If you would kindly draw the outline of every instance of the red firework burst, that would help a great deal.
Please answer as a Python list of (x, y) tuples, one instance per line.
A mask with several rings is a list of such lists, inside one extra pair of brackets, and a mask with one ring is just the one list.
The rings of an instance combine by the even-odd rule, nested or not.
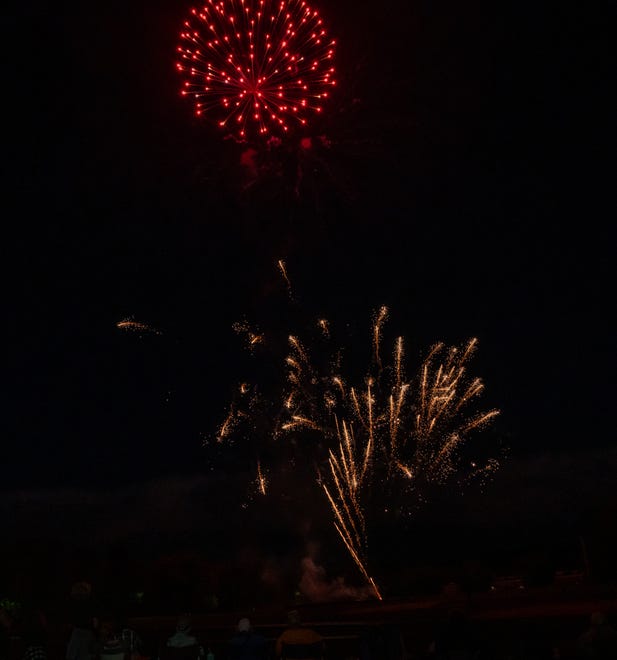
[(333, 64), (335, 41), (327, 36), (326, 29), (318, 13), (302, 0), (207, 0), (201, 8), (191, 10), (191, 18), (184, 23), (178, 54), (177, 66), (184, 80), (181, 94), (194, 100), (196, 114), (212, 116), (220, 126), (242, 138), (256, 135), (283, 134), (296, 126), (306, 125), (312, 113), (320, 113), (329, 95), (329, 88), (335, 85)]

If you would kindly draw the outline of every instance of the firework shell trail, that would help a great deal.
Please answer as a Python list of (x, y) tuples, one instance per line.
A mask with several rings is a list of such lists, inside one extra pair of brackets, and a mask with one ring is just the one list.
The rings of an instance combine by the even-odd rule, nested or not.
[(311, 119), (321, 113), (336, 83), (334, 66), (335, 44), (317, 10), (302, 0), (206, 0), (193, 8), (183, 26), (176, 55), (176, 67), (182, 78), (181, 94), (192, 100), (196, 115), (209, 118), (222, 129), (242, 140), (257, 137), (281, 136), (307, 125)]

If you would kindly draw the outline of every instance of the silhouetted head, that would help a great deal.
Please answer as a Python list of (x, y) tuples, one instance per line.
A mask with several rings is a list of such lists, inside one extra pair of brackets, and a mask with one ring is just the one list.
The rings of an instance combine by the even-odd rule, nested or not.
[(288, 612), (287, 616), (288, 624), (292, 626), (295, 626), (300, 625), (301, 621), (300, 616), (298, 610), (292, 610)]
[(189, 633), (191, 630), (191, 619), (185, 615), (178, 618), (176, 625), (176, 632)]
[(250, 620), (247, 618), (241, 618), (239, 621), (237, 626), (238, 632), (249, 632), (251, 627)]

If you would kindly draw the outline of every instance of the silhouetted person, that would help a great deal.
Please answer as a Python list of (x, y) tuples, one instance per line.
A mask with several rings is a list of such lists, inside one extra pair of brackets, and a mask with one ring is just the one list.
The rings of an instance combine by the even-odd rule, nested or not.
[(190, 619), (185, 616), (181, 616), (177, 621), (175, 633), (168, 638), (167, 643), (167, 647), (172, 648), (183, 648), (197, 646), (197, 638), (192, 633), (192, 628)]
[(47, 660), (47, 630), (46, 619), (42, 611), (36, 610), (29, 610), (24, 616), (22, 632), (22, 638), (24, 646), (24, 651), (23, 660)]
[(288, 626), (277, 639), (275, 647), (275, 658), (283, 660), (293, 659), (310, 660), (321, 660), (324, 656), (324, 644), (323, 637), (311, 628), (302, 625), (297, 609), (288, 613)]
[(66, 651), (66, 660), (91, 660), (96, 653), (97, 635), (99, 621), (98, 614), (91, 592), (91, 586), (85, 582), (81, 582), (74, 584), (71, 593), (71, 620), (72, 628)]
[(160, 654), (161, 660), (196, 660), (199, 654), (200, 646), (204, 640), (198, 640), (192, 630), (192, 622), (188, 616), (182, 616), (178, 618), (174, 634), (168, 638), (164, 647), (160, 649)]
[(122, 641), (120, 620), (117, 616), (113, 616), (108, 619), (101, 621), (99, 628), (100, 629), (98, 642), (99, 656), (99, 660), (123, 660), (128, 657)]
[(99, 645), (101, 649), (101, 654), (108, 655), (117, 655), (122, 652), (128, 660), (134, 655), (141, 655), (143, 651), (143, 641), (137, 632), (129, 627), (126, 617), (122, 611), (118, 612), (100, 623)]
[(236, 632), (229, 641), (228, 650), (228, 660), (265, 660), (267, 656), (267, 641), (265, 637), (254, 630), (248, 618), (242, 618), (238, 623)]
[(135, 655), (144, 655), (144, 643), (139, 634), (129, 626), (125, 619), (120, 618), (120, 635), (123, 648), (128, 657), (132, 657)]
[(600, 612), (596, 612), (591, 615), (590, 626), (578, 639), (578, 655), (580, 658), (598, 660), (617, 660), (617, 631), (607, 622), (604, 614)]

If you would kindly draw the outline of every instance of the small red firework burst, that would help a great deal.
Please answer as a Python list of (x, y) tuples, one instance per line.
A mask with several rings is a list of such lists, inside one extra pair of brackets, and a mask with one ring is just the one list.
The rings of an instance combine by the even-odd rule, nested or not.
[(212, 117), (222, 128), (242, 138), (264, 135), (282, 135), (296, 127), (306, 125), (312, 115), (322, 112), (322, 107), (335, 83), (333, 65), (335, 41), (329, 37), (319, 13), (302, 0), (207, 0), (201, 8), (194, 8), (180, 35), (177, 67), (183, 78), (182, 94), (194, 100), (196, 114)]

